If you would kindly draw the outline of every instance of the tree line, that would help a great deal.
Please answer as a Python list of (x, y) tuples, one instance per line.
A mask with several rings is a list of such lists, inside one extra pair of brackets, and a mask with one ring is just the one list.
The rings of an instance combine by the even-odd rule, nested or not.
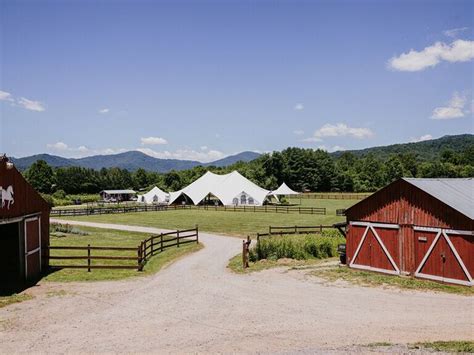
[(137, 190), (148, 189), (155, 185), (166, 191), (174, 191), (179, 190), (194, 181), (208, 171), (223, 174), (236, 170), (259, 186), (270, 190), (275, 189), (284, 182), (293, 189), (299, 191), (326, 192), (332, 191), (349, 192), (369, 192), (374, 191), (401, 177), (423, 177), (427, 178), (444, 177), (474, 177), (474, 145), (459, 151), (448, 149), (443, 150), (436, 159), (428, 161), (422, 159), (414, 151), (395, 154), (382, 158), (370, 153), (360, 158), (349, 151), (335, 157), (325, 151), (317, 149), (288, 148), (280, 152), (265, 154), (250, 162), (239, 162), (227, 167), (204, 167), (200, 166), (186, 170), (163, 173), (152, 172), (141, 169), (131, 172), (125, 169), (115, 168), (96, 170), (79, 167), (67, 167), (53, 168), (44, 161), (38, 160), (24, 172), (25, 177), (38, 191), (48, 194), (58, 192), (66, 194), (93, 194), (105, 189), (132, 189)]

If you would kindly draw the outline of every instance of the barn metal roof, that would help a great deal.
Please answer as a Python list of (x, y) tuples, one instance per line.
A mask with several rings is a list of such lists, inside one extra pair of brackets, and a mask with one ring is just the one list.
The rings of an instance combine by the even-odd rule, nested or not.
[(474, 219), (474, 178), (402, 178), (407, 182), (415, 186), (449, 206), (468, 217)]
[(135, 194), (137, 193), (133, 190), (128, 190), (128, 189), (126, 190), (105, 190), (101, 191), (101, 193), (112, 194)]

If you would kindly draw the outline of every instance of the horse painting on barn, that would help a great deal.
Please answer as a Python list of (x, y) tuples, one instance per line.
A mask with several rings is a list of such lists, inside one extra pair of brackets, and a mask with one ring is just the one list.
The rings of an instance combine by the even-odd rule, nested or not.
[(0, 186), (1, 206), (1, 208), (5, 208), (10, 209), (10, 206), (14, 204), (14, 193), (12, 185), (11, 185), (4, 189)]

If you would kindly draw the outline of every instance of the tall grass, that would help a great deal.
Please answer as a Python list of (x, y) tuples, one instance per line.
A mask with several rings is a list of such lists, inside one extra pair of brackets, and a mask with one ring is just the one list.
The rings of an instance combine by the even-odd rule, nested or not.
[(249, 260), (254, 262), (259, 260), (266, 259), (275, 260), (283, 258), (287, 258), (299, 260), (315, 259), (322, 259), (337, 256), (337, 244), (345, 243), (345, 239), (336, 231), (325, 231), (321, 234), (295, 235), (280, 235), (260, 239), (256, 246), (250, 250)]

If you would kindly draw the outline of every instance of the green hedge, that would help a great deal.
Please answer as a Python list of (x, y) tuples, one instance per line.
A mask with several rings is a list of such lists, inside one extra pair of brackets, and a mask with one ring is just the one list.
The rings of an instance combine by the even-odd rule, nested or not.
[(249, 260), (254, 262), (259, 260), (266, 259), (275, 260), (283, 258), (287, 258), (299, 260), (304, 260), (314, 258), (322, 259), (337, 256), (337, 245), (346, 242), (337, 230), (332, 231), (325, 231), (321, 234), (297, 235), (283, 235), (261, 238), (259, 243), (250, 250)]

